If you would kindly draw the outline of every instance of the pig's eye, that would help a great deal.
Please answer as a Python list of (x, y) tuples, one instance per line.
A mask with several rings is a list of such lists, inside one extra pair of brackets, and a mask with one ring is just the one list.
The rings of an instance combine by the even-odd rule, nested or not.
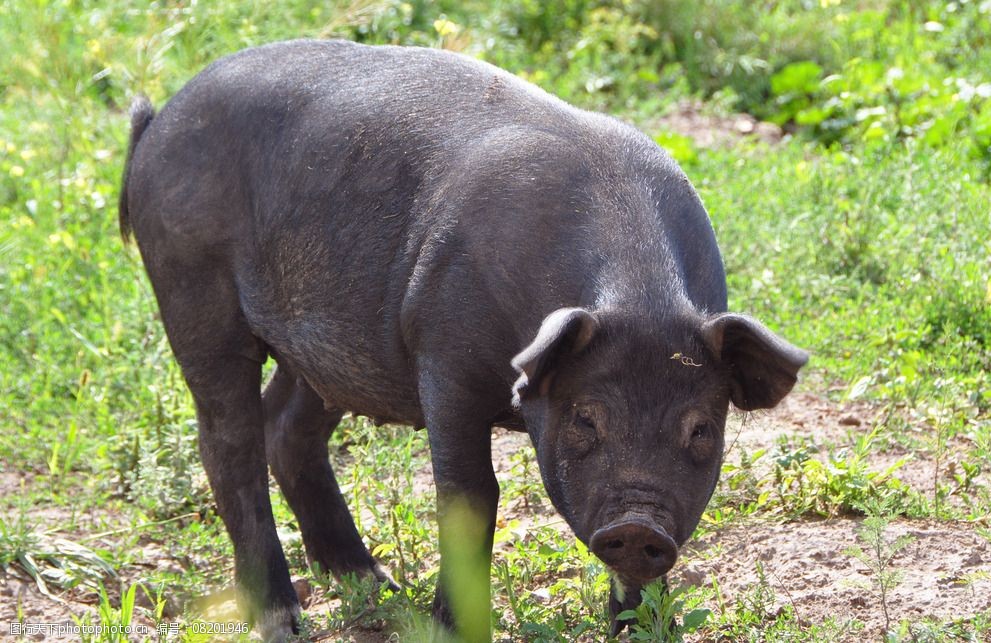
[(590, 410), (579, 407), (576, 407), (574, 415), (574, 424), (580, 429), (585, 430), (594, 434), (596, 430), (596, 425)]
[(575, 405), (572, 410), (565, 433), (564, 445), (570, 457), (579, 458), (590, 452), (598, 441), (599, 422), (602, 415), (598, 408), (593, 405)]
[(695, 426), (691, 435), (692, 442), (703, 439), (707, 437), (710, 431), (708, 424), (704, 423), (700, 423)]
[(709, 423), (701, 422), (694, 425), (691, 433), (688, 448), (692, 460), (699, 464), (705, 463), (713, 456), (717, 448), (715, 431)]

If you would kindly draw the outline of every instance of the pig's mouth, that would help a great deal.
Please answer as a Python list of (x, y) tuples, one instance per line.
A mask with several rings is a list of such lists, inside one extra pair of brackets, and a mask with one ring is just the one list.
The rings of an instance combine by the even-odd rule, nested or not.
[(677, 544), (665, 528), (642, 514), (627, 514), (594, 532), (589, 541), (589, 549), (616, 573), (624, 581), (645, 584), (667, 573), (674, 566), (678, 553)]

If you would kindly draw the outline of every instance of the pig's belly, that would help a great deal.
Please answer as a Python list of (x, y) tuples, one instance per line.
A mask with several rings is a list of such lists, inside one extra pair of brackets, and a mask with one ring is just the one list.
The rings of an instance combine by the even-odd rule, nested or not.
[(257, 308), (245, 311), (249, 324), (272, 349), (279, 364), (302, 376), (324, 401), (328, 408), (340, 409), (380, 420), (420, 426), (424, 423), (412, 367), (402, 353), (382, 340), (374, 325), (364, 324), (345, 313), (334, 316), (319, 313), (297, 314), (288, 319), (283, 315), (271, 315)]

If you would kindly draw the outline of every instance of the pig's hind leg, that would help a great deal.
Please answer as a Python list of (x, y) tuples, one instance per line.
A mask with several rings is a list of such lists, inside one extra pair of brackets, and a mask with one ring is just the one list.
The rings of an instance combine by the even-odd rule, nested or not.
[(267, 347), (245, 325), (232, 278), (208, 261), (186, 261), (182, 253), (167, 254), (149, 242), (144, 248), (150, 276), (159, 301), (166, 332), (196, 404), (201, 458), (219, 511), (234, 546), (238, 604), (247, 620), (254, 624), (265, 641), (285, 641), (296, 631), (299, 606), (276, 530), (270, 502), (264, 446), (261, 388), (262, 363), (267, 359)]
[(268, 462), (279, 485), (299, 523), (309, 563), (340, 577), (345, 574), (371, 575), (398, 591), (398, 587), (370, 555), (358, 533), (329, 461), (327, 441), (344, 414), (341, 410), (325, 408), (323, 400), (302, 378), (298, 378), (280, 365), (263, 394), (266, 451)]

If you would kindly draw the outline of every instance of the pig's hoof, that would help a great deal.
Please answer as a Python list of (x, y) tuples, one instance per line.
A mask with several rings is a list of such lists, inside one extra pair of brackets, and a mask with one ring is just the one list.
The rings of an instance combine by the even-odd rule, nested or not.
[(432, 608), (432, 615), (434, 623), (432, 630), (434, 633), (434, 640), (436, 640), (438, 633), (445, 633), (450, 634), (455, 631), (454, 619), (452, 611), (442, 590), (439, 586), (436, 591)]
[(611, 622), (609, 630), (609, 638), (616, 638), (624, 630), (626, 626), (626, 622), (621, 622), (615, 619), (614, 618)]
[(289, 607), (282, 606), (265, 609), (256, 623), (256, 630), (265, 643), (285, 643), (298, 633), (299, 607), (295, 606)]
[(398, 593), (402, 590), (398, 584), (384, 568), (379, 563), (374, 563), (372, 567), (372, 574), (379, 584), (386, 584), (388, 589), (394, 593)]

